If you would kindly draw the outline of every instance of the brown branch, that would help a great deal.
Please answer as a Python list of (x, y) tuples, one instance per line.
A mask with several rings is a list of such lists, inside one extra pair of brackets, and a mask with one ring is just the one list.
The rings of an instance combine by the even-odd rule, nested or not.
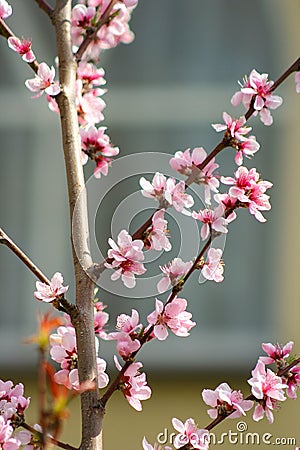
[(80, 62), (84, 54), (91, 42), (95, 39), (98, 32), (101, 28), (103, 26), (108, 24), (110, 20), (110, 15), (115, 4), (119, 2), (119, 0), (111, 0), (111, 1), (103, 14), (100, 19), (96, 27), (86, 34), (86, 35), (83, 41), (80, 45), (76, 53), (76, 58), (77, 62)]
[[(7, 25), (4, 20), (0, 18), (0, 35), (7, 39), (10, 37), (15, 37), (15, 35), (12, 31)], [(38, 63), (36, 59), (33, 62), (27, 63), (33, 70), (36, 74), (38, 70)]]
[(52, 7), (48, 4), (46, 0), (35, 0), (35, 1), (41, 10), (42, 10), (51, 18), (54, 11)]
[[(76, 83), (77, 61), (72, 51), (71, 28), (71, 14), (72, 4), (71, 0), (57, 0), (55, 9), (52, 16), (52, 21), (55, 27), (59, 65), (59, 73), (61, 92), (56, 98), (59, 107), (61, 124), (63, 149), (65, 158), (70, 214), (70, 223), (73, 236), (72, 248), (73, 252), (73, 262), (75, 277), (77, 316), (73, 322), (76, 332), (78, 359), (78, 371), (80, 383), (93, 382), (97, 385), (97, 367), (94, 328), (94, 282), (88, 275), (88, 271), (92, 264), (89, 246), (89, 231), (85, 183), (81, 159), (81, 147), (76, 102)], [(102, 428), (103, 412), (95, 407), (99, 400), (99, 393), (97, 388), (81, 393), (81, 407), (82, 429), (80, 450), (102, 450)], [(79, 213), (74, 215), (75, 206)]]
[(49, 285), (50, 283), (49, 279), (43, 273), (30, 259), (12, 240), (0, 227), (0, 243), (6, 245), (31, 271), (40, 281)]
[[(48, 441), (57, 446), (66, 450), (77, 450), (77, 448), (72, 446), (68, 444), (66, 444), (56, 439), (49, 435), (46, 436), (47, 441)], [(21, 426), (25, 429), (32, 433), (33, 435), (37, 435), (39, 438), (42, 443), (44, 439), (43, 437), (43, 433), (42, 433), (38, 431), (34, 428), (28, 424), (24, 422)]]

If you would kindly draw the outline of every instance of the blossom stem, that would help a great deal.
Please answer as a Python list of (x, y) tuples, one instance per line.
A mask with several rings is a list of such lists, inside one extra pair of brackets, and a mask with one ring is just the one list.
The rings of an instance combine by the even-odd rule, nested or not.
[(111, 1), (104, 12), (97, 25), (90, 33), (87, 33), (83, 41), (80, 45), (76, 53), (76, 58), (77, 62), (80, 62), (82, 58), (84, 53), (87, 49), (89, 45), (93, 40), (96, 36), (101, 27), (108, 23), (110, 19), (110, 15), (112, 10), (114, 6), (119, 0), (111, 0)]
[[(0, 18), (0, 35), (1, 35), (7, 39), (11, 37), (15, 37), (15, 35), (12, 30), (8, 27), (4, 20)], [(38, 63), (36, 59), (34, 61), (26, 63), (33, 69), (33, 70), (36, 74), (38, 70)]]
[(0, 227), (0, 243), (4, 244), (5, 245), (23, 262), (40, 281), (48, 285), (51, 283), (48, 279), (44, 274), (30, 259), (12, 240)]
[[(66, 450), (77, 450), (76, 447), (74, 447), (68, 444), (62, 442), (56, 439), (49, 435), (47, 435), (47, 441), (49, 441), (55, 445)], [(38, 431), (34, 428), (28, 424), (24, 422), (23, 424), (22, 422), (22, 427), (30, 432), (34, 435), (38, 435), (42, 440), (43, 438), (43, 433), (42, 433)]]
[(41, 9), (51, 18), (54, 10), (53, 9), (47, 2), (46, 0), (35, 0), (35, 1), (40, 8)]

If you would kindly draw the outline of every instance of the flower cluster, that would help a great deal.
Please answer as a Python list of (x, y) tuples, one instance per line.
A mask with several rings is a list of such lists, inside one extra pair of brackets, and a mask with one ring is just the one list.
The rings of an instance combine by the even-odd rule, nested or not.
[(260, 211), (267, 211), (271, 209), (271, 206), (269, 202), (269, 196), (265, 194), (267, 190), (273, 186), (272, 182), (261, 180), (260, 178), (260, 174), (253, 168), (249, 170), (245, 167), (242, 166), (238, 168), (233, 177), (221, 177), (222, 183), (228, 185), (234, 185), (229, 189), (228, 194), (231, 199), (231, 203), (235, 200), (240, 201), (239, 206), (248, 208), (249, 212), (260, 222), (265, 222), (266, 220)]
[(107, 175), (109, 166), (113, 157), (119, 154), (119, 147), (112, 147), (109, 136), (105, 134), (106, 127), (99, 127), (98, 129), (93, 125), (91, 125), (87, 128), (81, 128), (80, 130), (82, 150), (82, 161), (84, 165), (89, 158), (96, 162), (96, 166), (94, 170), (94, 174), (96, 178), (100, 178), (102, 174), (106, 176)]
[[(25, 84), (28, 89), (33, 92), (37, 92), (34, 98), (40, 97), (44, 92), (50, 96), (57, 96), (60, 92), (60, 87), (58, 82), (54, 81), (55, 75), (55, 69), (52, 65), (51, 69), (45, 62), (39, 64), (37, 73), (33, 79), (29, 79), (25, 81)], [(23, 46), (19, 45), (20, 49), (23, 47), (22, 53), (24, 50), (24, 43)], [(17, 48), (16, 43), (14, 46), (14, 50)], [(28, 58), (28, 52), (27, 55)]]
[[(75, 330), (73, 326), (61, 326), (57, 328), (57, 332), (50, 335), (50, 346), (51, 344), (50, 354), (51, 358), (61, 366), (61, 370), (55, 373), (54, 379), (57, 383), (65, 386), (69, 389), (80, 390), (81, 388), (78, 375), (78, 359), (76, 338), (75, 334)], [(108, 376), (105, 372), (106, 366), (106, 362), (97, 356), (98, 380), (99, 389), (105, 387), (109, 381)], [(97, 339), (95, 338), (96, 351), (98, 351), (99, 344)]]
[(184, 299), (176, 297), (164, 307), (162, 302), (158, 299), (156, 299), (156, 304), (155, 311), (148, 315), (147, 319), (150, 325), (153, 325), (153, 335), (160, 340), (165, 340), (168, 335), (168, 329), (172, 331), (176, 335), (182, 337), (188, 336), (190, 329), (197, 324), (191, 320), (192, 314), (186, 311), (187, 301)]
[(173, 418), (172, 423), (175, 430), (179, 432), (175, 437), (174, 442), (174, 448), (178, 449), (184, 446), (191, 447), (195, 449), (203, 450), (207, 450), (209, 446), (209, 434), (208, 430), (204, 429), (199, 429), (195, 422), (192, 418), (187, 419), (184, 423), (177, 418)]
[[(120, 389), (130, 405), (138, 411), (142, 410), (141, 400), (145, 400), (150, 398), (152, 392), (150, 388), (147, 384), (146, 377), (145, 373), (140, 373), (139, 370), (143, 365), (139, 362), (135, 362), (129, 365), (129, 366), (122, 375), (119, 385), (119, 389)], [(114, 357), (115, 365), (120, 372), (122, 368), (116, 356)]]
[(60, 272), (56, 272), (53, 276), (48, 286), (46, 283), (36, 282), (36, 290), (34, 293), (35, 299), (46, 302), (51, 302), (67, 292), (69, 286), (63, 286), (63, 277)]
[(192, 214), (185, 208), (190, 208), (194, 203), (193, 197), (190, 195), (185, 193), (185, 185), (184, 181), (180, 181), (179, 180), (177, 184), (175, 179), (171, 177), (167, 178), (161, 173), (157, 172), (154, 176), (151, 183), (143, 177), (141, 177), (140, 182), (142, 189), (142, 195), (149, 198), (153, 198), (159, 201), (160, 207), (165, 205), (168, 207), (172, 205), (178, 211), (186, 215)]
[(117, 331), (108, 334), (107, 339), (110, 340), (116, 340), (117, 342), (116, 347), (119, 354), (124, 360), (130, 358), (131, 354), (139, 349), (141, 345), (139, 339), (140, 333), (142, 326), (139, 322), (139, 315), (137, 311), (133, 309), (131, 316), (124, 314), (118, 315), (116, 327)]
[(245, 414), (245, 410), (246, 411), (250, 410), (253, 406), (253, 401), (249, 400), (244, 400), (241, 391), (232, 390), (227, 383), (221, 383), (215, 390), (205, 389), (202, 392), (202, 397), (205, 403), (214, 408), (207, 410), (208, 414), (212, 419), (216, 419), (219, 415), (222, 416), (228, 416), (233, 419), (238, 418)]
[(282, 103), (282, 98), (272, 94), (272, 87), (274, 83), (273, 81), (268, 81), (268, 73), (259, 74), (254, 68), (248, 77), (244, 77), (244, 82), (241, 86), (241, 90), (234, 94), (231, 100), (232, 104), (236, 107), (241, 101), (246, 108), (253, 106), (255, 116), (259, 113), (261, 121), (266, 125), (270, 125), (273, 123), (273, 119), (271, 115), (270, 109), (277, 109)]
[(108, 241), (111, 247), (108, 251), (108, 256), (109, 260), (104, 264), (108, 268), (115, 269), (115, 272), (111, 275), (111, 279), (114, 280), (121, 278), (126, 287), (131, 288), (136, 285), (135, 275), (141, 275), (146, 272), (146, 267), (140, 262), (144, 260), (144, 255), (142, 251), (144, 244), (142, 240), (133, 240), (126, 230), (122, 230), (118, 236), (117, 243), (110, 237)]
[(164, 219), (165, 210), (162, 209), (155, 212), (152, 218), (152, 225), (145, 231), (144, 236), (144, 245), (147, 250), (152, 249), (152, 250), (161, 251), (161, 250), (170, 251), (172, 247), (167, 235), (168, 231), (167, 226), (167, 220)]
[(24, 412), (28, 407), (30, 403), (30, 398), (24, 396), (24, 387), (22, 383), (20, 383), (14, 386), (12, 381), (5, 381), (0, 380), (0, 414), (6, 421), (10, 420), (12, 424), (15, 422), (17, 423), (24, 418)]
[(235, 158), (236, 164), (240, 166), (243, 162), (243, 156), (249, 158), (255, 154), (259, 150), (260, 146), (258, 142), (256, 141), (256, 137), (254, 136), (245, 137), (253, 128), (244, 126), (246, 122), (246, 118), (243, 116), (238, 119), (235, 119), (225, 112), (224, 111), (223, 116), (224, 124), (212, 124), (213, 128), (218, 132), (225, 131), (225, 138), (228, 145), (236, 149), (237, 151)]
[(158, 282), (157, 286), (158, 292), (162, 293), (168, 289), (171, 283), (172, 287), (176, 285), (184, 276), (189, 271), (193, 264), (192, 261), (185, 262), (180, 258), (175, 258), (166, 265), (159, 267), (163, 273), (162, 279)]
[[(207, 154), (203, 147), (197, 147), (192, 150), (188, 149), (183, 152), (178, 150), (170, 161), (170, 165), (172, 169), (178, 172), (187, 176), (190, 176), (195, 168), (196, 165), (197, 167), (206, 160)], [(205, 200), (206, 204), (210, 204), (211, 192), (212, 191), (216, 193), (218, 192), (219, 182), (217, 176), (213, 174), (214, 170), (220, 166), (215, 163), (215, 158), (212, 158), (205, 166), (202, 170), (198, 169), (197, 173), (198, 172), (194, 182), (200, 185), (205, 185)]]

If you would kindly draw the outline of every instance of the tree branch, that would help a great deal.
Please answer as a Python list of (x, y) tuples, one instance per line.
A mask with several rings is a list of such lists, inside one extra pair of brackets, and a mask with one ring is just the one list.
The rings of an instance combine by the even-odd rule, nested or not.
[(7, 246), (31, 271), (40, 281), (49, 285), (51, 283), (48, 279), (44, 274), (30, 259), (12, 240), (0, 227), (0, 244), (3, 244)]
[[(57, 0), (55, 9), (52, 16), (52, 20), (55, 27), (58, 53), (60, 85), (62, 89), (60, 94), (56, 97), (60, 113), (63, 146), (68, 187), (71, 229), (73, 230), (73, 237), (76, 241), (76, 251), (73, 241), (72, 244), (76, 291), (76, 303), (78, 310), (77, 318), (73, 323), (76, 331), (78, 358), (78, 370), (80, 383), (88, 381), (97, 383), (97, 370), (94, 327), (94, 284), (87, 272), (92, 265), (92, 261), (89, 248), (89, 236), (86, 195), (84, 178), (81, 160), (81, 145), (75, 99), (76, 89), (75, 89), (77, 65), (75, 57), (72, 52), (71, 31), (71, 0)], [(99, 398), (98, 388), (81, 394), (82, 432), (81, 450), (102, 450), (102, 426), (103, 412), (96, 408)], [(73, 217), (75, 206), (80, 212)]]
[[(57, 446), (66, 450), (76, 450), (78, 449), (68, 444), (66, 444), (56, 439), (49, 435), (47, 435), (47, 441), (48, 441)], [(40, 440), (43, 441), (43, 433), (42, 433), (38, 431), (34, 428), (28, 424), (24, 422), (21, 426), (25, 429), (32, 433), (34, 435), (38, 435)]]
[(52, 7), (48, 4), (46, 0), (35, 0), (35, 1), (40, 8), (41, 9), (51, 18), (54, 11)]

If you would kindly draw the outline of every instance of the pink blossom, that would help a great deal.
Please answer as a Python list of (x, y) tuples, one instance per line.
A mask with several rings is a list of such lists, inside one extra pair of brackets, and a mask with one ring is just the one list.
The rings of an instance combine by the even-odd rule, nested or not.
[(182, 213), (186, 215), (192, 215), (186, 208), (190, 208), (194, 203), (193, 197), (190, 195), (185, 193), (186, 186), (184, 181), (180, 181), (176, 184), (175, 178), (168, 178), (166, 184), (165, 198), (169, 204), (174, 206), (177, 211)]
[(287, 358), (292, 350), (294, 343), (295, 342), (291, 341), (286, 344), (287, 345), (282, 346), (278, 344), (274, 345), (270, 343), (262, 343), (262, 349), (270, 356), (268, 357), (260, 357), (260, 360), (265, 364), (271, 364), (275, 362), (282, 363), (285, 358)]
[(233, 390), (230, 387), (227, 383), (221, 383), (215, 390), (205, 389), (202, 392), (202, 397), (205, 403), (214, 408), (209, 410), (208, 409), (208, 414), (212, 419), (216, 419), (219, 415), (223, 415), (228, 416), (233, 419), (241, 417), (242, 415), (246, 415), (244, 412), (250, 410), (253, 406), (253, 401), (249, 400), (244, 400), (241, 392)]
[[(129, 22), (131, 18), (131, 12), (137, 3), (137, 0), (127, 0), (124, 2), (119, 2), (114, 5), (111, 14), (111, 20), (101, 28), (93, 40), (88, 47), (85, 58), (97, 62), (99, 59), (100, 53), (102, 49), (106, 49), (114, 47), (121, 43), (128, 44), (132, 42), (134, 38), (134, 35), (129, 27)], [(98, 13), (100, 9), (100, 17), (105, 12), (111, 1), (103, 0), (88, 0), (88, 7), (100, 7)], [(83, 39), (85, 29), (80, 27), (72, 27), (72, 40), (75, 45), (80, 45)], [(78, 3), (85, 3), (83, 0)]]
[(236, 146), (237, 152), (235, 157), (235, 161), (238, 166), (242, 165), (243, 161), (243, 156), (244, 156), (248, 158), (252, 157), (259, 149), (260, 148), (260, 144), (256, 141), (256, 137), (254, 136), (249, 136), (248, 138), (244, 138), (239, 141)]
[(133, 309), (131, 317), (125, 314), (118, 315), (116, 328), (119, 331), (110, 333), (107, 338), (109, 340), (117, 339), (117, 350), (119, 354), (122, 358), (126, 360), (131, 354), (139, 349), (141, 345), (138, 339), (139, 333), (143, 326), (139, 322), (139, 315), (137, 311)]
[[(62, 369), (54, 374), (54, 379), (57, 384), (64, 385), (67, 389), (71, 390), (80, 391), (81, 387), (79, 380), (78, 370), (77, 368), (72, 370)], [(106, 362), (101, 358), (97, 357), (96, 360), (97, 365), (98, 387), (102, 388), (106, 387), (109, 381), (109, 376), (105, 373), (106, 367)]]
[(93, 125), (100, 122), (105, 118), (102, 112), (105, 109), (106, 105), (105, 101), (97, 95), (103, 92), (98, 90), (96, 93), (92, 91), (85, 93), (83, 89), (83, 81), (80, 79), (76, 79), (76, 100), (78, 116), (79, 123), (83, 126), (88, 125)]
[(94, 304), (94, 328), (95, 334), (99, 336), (100, 338), (105, 339), (107, 335), (105, 331), (104, 332), (104, 327), (107, 323), (109, 319), (109, 314), (103, 311), (107, 307), (100, 301), (95, 303)]
[(146, 438), (144, 437), (142, 442), (143, 448), (145, 450), (172, 450), (171, 447), (167, 446), (166, 445), (163, 449), (159, 444), (158, 445), (155, 441), (154, 446), (153, 446), (147, 442)]
[(243, 207), (248, 207), (250, 213), (253, 214), (256, 219), (261, 222), (265, 222), (266, 220), (260, 211), (266, 211), (271, 209), (271, 206), (269, 202), (269, 196), (265, 194), (266, 190), (272, 187), (272, 183), (266, 181), (260, 180), (260, 176), (255, 168), (248, 170), (246, 167), (240, 166), (235, 173), (235, 178), (229, 177), (221, 177), (222, 183), (235, 186), (229, 189), (229, 196), (236, 198), (243, 204)]
[[(136, 362), (129, 365), (122, 376), (119, 386), (119, 388), (131, 406), (138, 411), (142, 410), (141, 400), (145, 400), (150, 398), (151, 394), (151, 390), (149, 386), (147, 386), (146, 376), (145, 373), (140, 374), (139, 369), (143, 366), (141, 362)], [(122, 367), (121, 366), (116, 356), (114, 356), (114, 361), (117, 368), (120, 371)]]
[(148, 198), (154, 198), (160, 201), (164, 200), (167, 182), (167, 181), (166, 177), (162, 174), (158, 172), (156, 172), (151, 183), (143, 177), (142, 176), (139, 182), (142, 189), (142, 195)]
[(21, 38), (21, 39), (15, 36), (8, 38), (8, 46), (13, 50), (23, 56), (22, 57), (22, 58), (25, 62), (30, 63), (34, 61), (35, 60), (35, 56), (32, 50), (31, 49), (31, 45), (32, 43), (30, 39), (26, 40), (25, 38)]
[(60, 296), (65, 294), (67, 291), (69, 286), (63, 286), (63, 277), (60, 272), (56, 272), (53, 276), (51, 280), (49, 285), (41, 282), (36, 282), (36, 290), (34, 293), (35, 298), (40, 301), (51, 302)]
[(142, 249), (144, 245), (142, 240), (133, 240), (126, 230), (122, 230), (118, 236), (118, 244), (116, 244), (114, 240), (110, 238), (108, 239), (109, 244), (112, 248), (108, 250), (108, 258), (113, 260), (104, 264), (108, 268), (116, 269), (111, 278), (112, 280), (116, 280), (121, 277), (122, 280), (126, 287), (132, 288), (136, 285), (135, 275), (141, 275), (146, 272), (146, 269), (140, 261), (144, 261), (144, 256)]
[(206, 240), (210, 234), (211, 230), (213, 230), (219, 233), (228, 233), (227, 226), (231, 221), (232, 217), (235, 218), (235, 216), (225, 219), (224, 215), (225, 211), (225, 206), (221, 203), (213, 210), (209, 209), (199, 210), (197, 214), (196, 210), (192, 212), (192, 217), (197, 220), (201, 221), (204, 224), (201, 229), (201, 236), (202, 240)]
[(247, 381), (252, 386), (251, 389), (253, 395), (259, 400), (259, 404), (255, 408), (253, 418), (256, 421), (261, 420), (265, 413), (269, 422), (273, 423), (274, 419), (272, 411), (276, 406), (276, 401), (282, 401), (286, 400), (283, 390), (288, 386), (282, 382), (282, 379), (269, 369), (266, 369), (264, 364), (260, 359), (252, 373), (252, 378)]
[(30, 397), (24, 397), (24, 386), (21, 382), (14, 386), (11, 380), (5, 382), (0, 379), (0, 408), (1, 414), (5, 419), (6, 421), (10, 420), (14, 421), (15, 418), (19, 418), (23, 416), (25, 411), (28, 407), (30, 403)]
[(184, 181), (179, 181), (176, 185), (176, 181), (174, 178), (170, 178), (166, 179), (166, 177), (158, 172), (154, 176), (152, 183), (151, 183), (143, 177), (140, 180), (140, 184), (142, 188), (142, 195), (149, 198), (154, 198), (160, 201), (160, 205), (164, 205), (165, 199), (169, 205), (173, 205), (177, 211), (184, 213), (182, 214), (190, 215), (190, 212), (185, 209), (186, 207), (188, 208), (194, 204), (192, 196), (185, 193), (185, 185)]
[(259, 74), (254, 68), (248, 77), (244, 77), (244, 82), (241, 86), (241, 90), (234, 94), (230, 102), (236, 107), (241, 101), (245, 107), (249, 108), (253, 98), (254, 97), (253, 107), (255, 111), (254, 115), (260, 114), (261, 121), (266, 125), (270, 125), (274, 122), (269, 109), (277, 109), (282, 103), (282, 98), (276, 95), (272, 95), (272, 87), (274, 83), (273, 81), (268, 81), (268, 74)]
[[(174, 157), (170, 160), (170, 164), (172, 168), (178, 172), (183, 174), (187, 176), (191, 176), (194, 166), (200, 165), (204, 161), (207, 156), (207, 154), (203, 147), (198, 147), (193, 149), (192, 153), (190, 155), (190, 149), (185, 150), (184, 152), (180, 151), (176, 152)], [(195, 179), (195, 183), (205, 185), (205, 202), (210, 205), (210, 191), (218, 192), (219, 180), (213, 175), (213, 171), (219, 166), (215, 162), (215, 158), (213, 158), (199, 173)]]
[(181, 258), (176, 258), (164, 266), (159, 266), (163, 274), (163, 278), (158, 282), (157, 287), (158, 291), (161, 293), (167, 290), (170, 284), (174, 287), (180, 280), (189, 270), (193, 265), (192, 261), (187, 262), (183, 262)]
[(87, 7), (82, 4), (78, 4), (73, 7), (71, 17), (71, 21), (72, 27), (79, 27), (84, 29), (90, 27), (92, 23), (92, 19), (93, 19), (96, 13), (96, 11), (95, 7), (90, 7), (92, 6)]
[(81, 61), (78, 65), (77, 73), (77, 77), (83, 81), (83, 87), (84, 89), (96, 86), (98, 86), (106, 84), (106, 82), (104, 78), (105, 73), (103, 68), (98, 68), (93, 64), (89, 63), (85, 61)]
[(108, 26), (103, 26), (98, 33), (97, 36), (99, 40), (99, 47), (102, 49), (106, 49), (115, 47), (121, 43), (130, 44), (134, 39), (134, 34), (130, 29), (128, 23), (130, 21), (131, 17), (129, 9), (122, 3), (117, 3), (112, 10), (112, 14), (118, 10), (118, 14), (110, 21)]
[(28, 89), (33, 92), (39, 92), (34, 98), (36, 98), (42, 95), (44, 91), (48, 94), (52, 96), (59, 94), (60, 90), (59, 84), (54, 81), (55, 74), (55, 70), (53, 66), (49, 67), (46, 63), (43, 62), (39, 64), (38, 71), (34, 79), (29, 79), (25, 81), (25, 84)]
[(212, 127), (218, 132), (227, 130), (228, 133), (230, 137), (240, 140), (247, 134), (252, 130), (252, 129), (253, 128), (244, 126), (246, 122), (246, 118), (242, 115), (239, 119), (235, 119), (231, 117), (228, 113), (224, 112), (223, 115), (223, 119), (225, 123), (226, 124), (212, 124)]
[(208, 450), (209, 444), (209, 432), (205, 429), (199, 429), (195, 423), (194, 419), (190, 418), (185, 421), (185, 423), (181, 422), (178, 418), (173, 418), (172, 422), (174, 429), (180, 433), (175, 436), (174, 442), (174, 446), (177, 450), (182, 447), (191, 445), (193, 449)]
[(145, 248), (160, 251), (164, 249), (166, 251), (170, 251), (172, 247), (170, 242), (167, 236), (168, 231), (167, 226), (167, 220), (164, 219), (165, 209), (160, 210), (155, 212), (152, 218), (152, 225), (146, 230), (145, 234), (146, 236), (144, 240)]
[(109, 136), (105, 134), (106, 127), (99, 127), (98, 129), (94, 126), (90, 126), (86, 128), (80, 128), (81, 141), (83, 154), (87, 157), (82, 159), (84, 164), (87, 158), (89, 157), (96, 162), (96, 167), (94, 171), (95, 178), (100, 178), (101, 173), (106, 176), (113, 157), (119, 154), (119, 147), (112, 147)]
[[(42, 448), (42, 442), (39, 442), (39, 438), (38, 435), (27, 430), (23, 429), (14, 434), (15, 438), (19, 440), (22, 446), (22, 450), (38, 450)], [(39, 424), (34, 424), (33, 427), (38, 433), (42, 433), (42, 429)]]
[(147, 319), (150, 325), (154, 325), (153, 334), (160, 340), (164, 340), (168, 337), (168, 328), (176, 335), (182, 337), (188, 336), (190, 329), (197, 324), (191, 320), (192, 314), (186, 311), (187, 301), (184, 299), (176, 297), (169, 303), (164, 308), (163, 304), (160, 300), (156, 299), (156, 306), (155, 311), (148, 315)]
[(12, 8), (10, 4), (5, 0), (0, 0), (0, 17), (1, 19), (5, 19), (9, 17), (12, 13)]
[(298, 385), (299, 387), (300, 385), (300, 366), (298, 365), (299, 366), (292, 367), (286, 375), (285, 380), (286, 383), (288, 387), (286, 392), (288, 397), (292, 399), (296, 399), (297, 397), (296, 390)]
[(77, 4), (72, 8), (71, 23), (72, 41), (74, 45), (78, 45), (79, 46), (82, 42), (86, 34), (86, 30), (88, 30), (92, 25), (92, 21), (95, 16), (96, 12), (96, 8), (92, 6), (87, 6), (83, 4)]
[(220, 249), (210, 248), (207, 253), (207, 259), (203, 265), (201, 271), (202, 274), (206, 279), (218, 282), (222, 282), (224, 278), (223, 274), (224, 270), (223, 264), (221, 259), (222, 257), (222, 250)]
[[(50, 351), (50, 355), (53, 360), (60, 364), (61, 369), (54, 376), (55, 381), (59, 384), (63, 384), (69, 389), (80, 390), (80, 386), (78, 374), (78, 359), (76, 339), (75, 330), (73, 326), (59, 326), (56, 333), (50, 335), (50, 343), (51, 347)], [(98, 385), (100, 389), (107, 385), (109, 380), (107, 374), (105, 373), (106, 363), (103, 359), (97, 357), (98, 379)], [(97, 339), (95, 338), (96, 351), (98, 351), (99, 343)]]
[(233, 221), (236, 217), (236, 213), (233, 210), (235, 207), (238, 199), (231, 197), (227, 194), (215, 194), (214, 199), (217, 203), (222, 204), (225, 209), (225, 213), (231, 211), (228, 217), (231, 220), (229, 221)]
[(296, 92), (299, 93), (300, 93), (300, 71), (299, 71), (297, 72), (296, 73), (294, 79), (295, 79), (296, 87)]
[(21, 444), (21, 441), (13, 437), (12, 438), (13, 432), (13, 428), (10, 424), (10, 421), (6, 422), (3, 416), (1, 414), (0, 419), (0, 448), (4, 450), (18, 450)]

